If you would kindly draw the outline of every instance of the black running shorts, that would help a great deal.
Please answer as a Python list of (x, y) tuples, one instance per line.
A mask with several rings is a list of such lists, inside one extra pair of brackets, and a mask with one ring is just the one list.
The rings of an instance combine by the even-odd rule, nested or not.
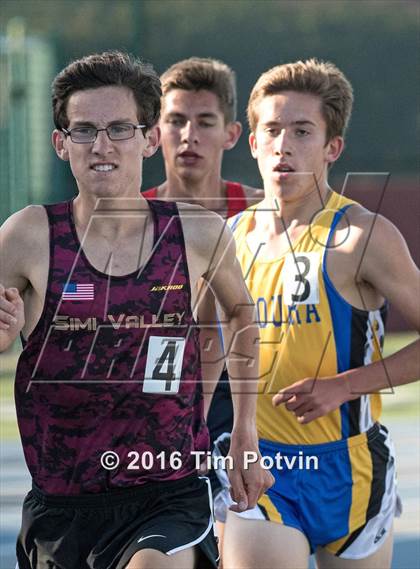
[(168, 555), (172, 555), (187, 548), (197, 546), (199, 553), (198, 568), (203, 569), (213, 569), (217, 567), (218, 552), (214, 533), (210, 486), (208, 478), (193, 475), (173, 482), (149, 483), (140, 487), (110, 491), (104, 494), (76, 496), (47, 496), (35, 487), (26, 496), (23, 507), (22, 527), (17, 542), (18, 569), (123, 569), (138, 550), (145, 549), (155, 549)]

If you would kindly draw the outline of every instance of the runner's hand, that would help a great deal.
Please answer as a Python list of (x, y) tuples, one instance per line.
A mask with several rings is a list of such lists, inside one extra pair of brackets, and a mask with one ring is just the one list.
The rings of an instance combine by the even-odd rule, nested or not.
[(6, 288), (0, 284), (0, 352), (8, 348), (17, 336), (23, 327), (25, 321), (24, 316), (24, 304), (19, 292), (16, 288)]
[(352, 394), (349, 389), (347, 379), (345, 373), (338, 376), (326, 377), (317, 379), (313, 378), (306, 378), (296, 382), (281, 391), (273, 397), (272, 401), (274, 406), (284, 404), (287, 410), (295, 414), (297, 421), (301, 424), (306, 424), (333, 411), (338, 408), (345, 402), (358, 396), (357, 394)]
[[(230, 492), (232, 499), (237, 503), (230, 507), (230, 511), (241, 512), (255, 507), (259, 498), (274, 484), (274, 478), (268, 470), (263, 469), (260, 463), (261, 456), (259, 452), (257, 436), (255, 431), (234, 430), (232, 433), (231, 443), (229, 453), (232, 458), (233, 468), (228, 470), (228, 474), (231, 486)], [(245, 455), (250, 452), (255, 453), (257, 460), (249, 465), (245, 469)]]

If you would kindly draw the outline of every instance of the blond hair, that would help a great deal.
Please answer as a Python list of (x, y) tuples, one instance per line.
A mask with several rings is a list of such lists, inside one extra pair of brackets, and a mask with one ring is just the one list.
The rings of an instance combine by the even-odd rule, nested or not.
[(353, 101), (353, 90), (351, 84), (341, 71), (333, 63), (321, 61), (314, 58), (308, 60), (285, 64), (274, 67), (262, 74), (253, 88), (249, 99), (247, 111), (249, 125), (252, 132), (255, 131), (258, 121), (258, 106), (262, 98), (285, 91), (295, 91), (318, 96), (321, 100), (321, 111), (327, 126), (327, 141), (336, 136), (344, 136), (350, 118)]

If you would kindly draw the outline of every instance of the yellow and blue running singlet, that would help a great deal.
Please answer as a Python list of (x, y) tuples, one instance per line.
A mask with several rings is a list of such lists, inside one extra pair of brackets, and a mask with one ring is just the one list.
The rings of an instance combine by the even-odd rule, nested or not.
[[(230, 221), (237, 247), (237, 254), (248, 288), (255, 303), (260, 332), (260, 367), (257, 410), (257, 422), (261, 455), (273, 460), (279, 453), (284, 458), (280, 467), (278, 463), (271, 469), (276, 483), (259, 502), (259, 515), (245, 513), (243, 517), (261, 517), (300, 529), (307, 537), (311, 547), (324, 546), (337, 555), (350, 558), (365, 557), (381, 545), (392, 523), (396, 505), (394, 452), (386, 429), (378, 424), (381, 409), (380, 394), (363, 395), (307, 425), (301, 425), (285, 406), (273, 407), (272, 398), (275, 393), (304, 378), (322, 378), (371, 363), (379, 358), (383, 342), (387, 303), (377, 310), (362, 310), (350, 305), (335, 288), (327, 273), (327, 259), (334, 232), (346, 212), (355, 202), (333, 192), (324, 208), (315, 215), (310, 225), (283, 256), (273, 260), (263, 259), (263, 246), (251, 252), (246, 237), (253, 221), (255, 207), (247, 209)], [(305, 468), (306, 456), (316, 457), (317, 469), (312, 462)]]
[(297, 381), (307, 377), (324, 377), (367, 364), (378, 359), (384, 336), (385, 304), (380, 310), (364, 311), (351, 306), (337, 292), (326, 271), (328, 248), (333, 232), (348, 208), (356, 203), (333, 192), (325, 207), (316, 217), (313, 222), (293, 245), (293, 249), (278, 259), (267, 261), (261, 259), (249, 249), (246, 238), (255, 208), (249, 209), (235, 217), (231, 223), (237, 246), (237, 255), (249, 290), (256, 305), (260, 334), (260, 375), (257, 419), (260, 438), (290, 444), (317, 444), (339, 440), (367, 431), (379, 418), (381, 406), (379, 395), (367, 395), (343, 405), (335, 411), (307, 425), (298, 424), (295, 417), (282, 406), (274, 408), (272, 404), (273, 394)]

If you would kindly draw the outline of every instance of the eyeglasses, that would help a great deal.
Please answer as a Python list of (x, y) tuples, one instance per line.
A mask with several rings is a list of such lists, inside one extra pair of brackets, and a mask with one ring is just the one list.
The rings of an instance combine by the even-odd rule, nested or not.
[(69, 129), (61, 128), (62, 132), (67, 136), (70, 136), (73, 143), (92, 143), (96, 141), (98, 132), (102, 131), (106, 131), (110, 140), (115, 141), (126, 140), (134, 137), (135, 130), (148, 128), (143, 124), (135, 125), (128, 123), (119, 123), (110, 125), (108, 127), (99, 129), (93, 126), (86, 126)]

